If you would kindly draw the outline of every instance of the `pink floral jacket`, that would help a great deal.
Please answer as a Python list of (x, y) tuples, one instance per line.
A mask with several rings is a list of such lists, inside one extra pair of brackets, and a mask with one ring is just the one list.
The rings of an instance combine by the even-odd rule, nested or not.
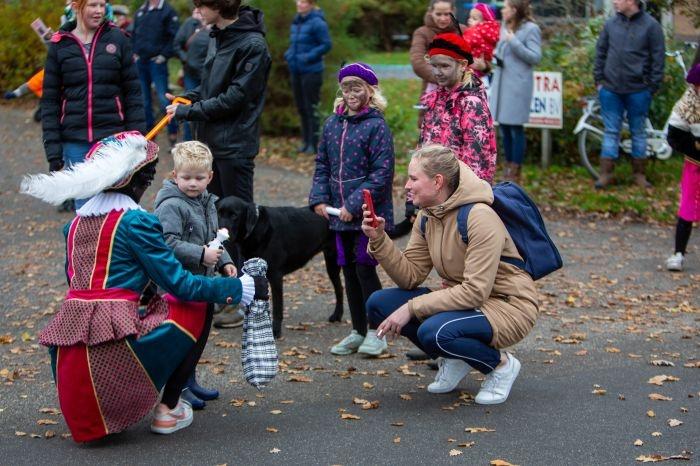
[(495, 132), (492, 117), (489, 110), (485, 90), (479, 81), (471, 85), (458, 84), (453, 90), (441, 87), (423, 96), (421, 103), (427, 107), (421, 127), (419, 146), (430, 144), (441, 144), (454, 150), (458, 158), (467, 164), (479, 178), (492, 182), (495, 174), (497, 149)]

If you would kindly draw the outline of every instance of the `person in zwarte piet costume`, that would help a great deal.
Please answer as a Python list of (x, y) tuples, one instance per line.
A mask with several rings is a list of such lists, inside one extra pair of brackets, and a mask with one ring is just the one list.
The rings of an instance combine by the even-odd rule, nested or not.
[[(87, 442), (124, 430), (153, 411), (152, 432), (167, 434), (188, 426), (192, 421), (192, 408), (178, 397), (190, 373), (179, 370), (182, 362), (193, 349), (202, 331), (207, 302), (249, 304), (254, 297), (267, 294), (265, 277), (215, 278), (194, 275), (184, 270), (165, 242), (159, 220), (137, 204), (155, 176), (158, 146), (136, 132), (124, 132), (102, 140), (91, 149), (84, 162), (62, 171), (26, 177), (20, 191), (56, 205), (70, 198), (91, 198), (64, 229), (66, 241), (66, 273), (69, 289), (60, 309), (40, 334), (40, 343), (49, 347), (61, 411), (76, 442)], [(139, 309), (139, 299), (150, 280), (169, 293), (152, 298), (145, 309)]]

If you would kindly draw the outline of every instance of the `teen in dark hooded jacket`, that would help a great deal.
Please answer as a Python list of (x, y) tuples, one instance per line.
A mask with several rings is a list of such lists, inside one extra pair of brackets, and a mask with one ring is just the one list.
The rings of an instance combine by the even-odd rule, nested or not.
[[(210, 46), (205, 62), (200, 86), (184, 95), (194, 103), (190, 105), (169, 105), (166, 112), (179, 120), (194, 121), (194, 138), (208, 145), (214, 157), (214, 174), (209, 190), (221, 198), (234, 195), (253, 203), (253, 181), (254, 159), (259, 150), (260, 122), (271, 59), (265, 39), (265, 31), (262, 11), (245, 6), (240, 8), (240, 0), (195, 0), (194, 4), (199, 9), (204, 23), (212, 25), (211, 35), (215, 40)], [(167, 94), (171, 101), (174, 96)]]
[(298, 152), (315, 153), (318, 145), (318, 123), (317, 108), (320, 98), (324, 66), (323, 57), (332, 47), (328, 27), (323, 12), (316, 4), (316, 0), (296, 0), (297, 13), (290, 28), (290, 45), (284, 56), (289, 68), (292, 88), (295, 101), (301, 121), (302, 137), (302, 145)]

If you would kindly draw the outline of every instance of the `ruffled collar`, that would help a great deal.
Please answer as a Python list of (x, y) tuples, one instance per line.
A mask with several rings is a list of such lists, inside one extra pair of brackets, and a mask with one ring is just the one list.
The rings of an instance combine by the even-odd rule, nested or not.
[(113, 210), (119, 211), (136, 210), (144, 210), (141, 206), (128, 196), (124, 194), (115, 192), (103, 192), (96, 195), (86, 202), (81, 208), (76, 211), (76, 215), (83, 217), (104, 215)]

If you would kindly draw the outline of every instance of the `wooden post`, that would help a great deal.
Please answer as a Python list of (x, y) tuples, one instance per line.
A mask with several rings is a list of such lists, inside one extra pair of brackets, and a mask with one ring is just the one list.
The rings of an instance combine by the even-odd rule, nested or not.
[(551, 160), (552, 143), (550, 129), (548, 128), (542, 128), (541, 135), (541, 167), (546, 169), (550, 166)]

